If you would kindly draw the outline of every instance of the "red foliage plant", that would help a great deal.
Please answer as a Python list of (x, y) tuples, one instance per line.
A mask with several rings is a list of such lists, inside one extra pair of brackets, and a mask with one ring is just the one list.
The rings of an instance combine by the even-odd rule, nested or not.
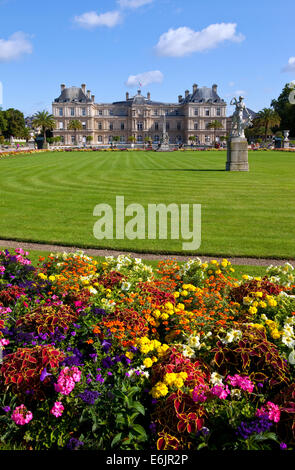
[(259, 281), (254, 279), (239, 286), (234, 288), (230, 292), (230, 299), (241, 304), (243, 303), (243, 298), (247, 297), (253, 292), (263, 292), (263, 299), (265, 299), (266, 295), (270, 295), (277, 296), (280, 292), (284, 290), (284, 288), (277, 285), (267, 280), (267, 278), (262, 279), (264, 280)]
[(0, 291), (0, 306), (9, 306), (9, 304), (14, 304), (16, 300), (20, 297), (25, 294), (25, 290), (23, 288), (16, 286), (10, 286)]
[(46, 305), (47, 304), (39, 306), (31, 312), (27, 313), (18, 319), (16, 323), (16, 327), (22, 326), (28, 331), (37, 331), (38, 334), (43, 333), (51, 333), (53, 334), (56, 328), (66, 331), (73, 322), (77, 319), (78, 315), (69, 305), (54, 305), (56, 304)]
[(108, 273), (104, 273), (100, 278), (98, 281), (101, 284), (107, 289), (111, 289), (116, 286), (122, 283), (122, 281), (126, 278), (122, 274), (116, 271), (111, 271)]
[(15, 394), (24, 398), (27, 396), (26, 393), (30, 392), (32, 399), (45, 399), (45, 393), (44, 388), (49, 382), (48, 376), (41, 382), (41, 374), (44, 369), (49, 373), (54, 371), (65, 358), (65, 354), (50, 345), (44, 345), (42, 346), (36, 346), (32, 348), (20, 348), (14, 353), (5, 356), (0, 372), (3, 380), (5, 390), (10, 389)]

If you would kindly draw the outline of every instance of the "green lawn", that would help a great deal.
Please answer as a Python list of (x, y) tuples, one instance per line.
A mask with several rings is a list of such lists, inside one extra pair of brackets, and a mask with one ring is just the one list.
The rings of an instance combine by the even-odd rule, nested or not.
[(278, 257), (295, 258), (295, 154), (279, 152), (249, 152), (250, 173), (224, 172), (226, 152), (208, 152), (173, 152), (169, 153), (141, 152), (59, 152), (4, 158), (0, 160), (0, 238), (55, 243), (86, 247), (126, 249), (132, 251), (182, 252), (182, 243), (178, 240), (96, 240), (93, 235), (93, 226), (97, 218), (93, 216), (93, 208), (103, 202), (114, 206), (116, 196), (125, 196), (125, 204), (140, 203), (145, 207), (152, 203), (202, 204), (202, 244), (197, 254), (232, 256)]

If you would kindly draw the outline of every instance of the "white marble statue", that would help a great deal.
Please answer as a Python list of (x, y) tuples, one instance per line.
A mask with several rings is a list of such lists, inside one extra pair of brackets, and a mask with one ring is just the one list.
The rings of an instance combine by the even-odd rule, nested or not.
[[(238, 101), (235, 97), (231, 100), (230, 105), (235, 105), (236, 107), (235, 111), (232, 117), (232, 122), (231, 137), (240, 137), (245, 138), (245, 129), (252, 124), (252, 119), (250, 114), (244, 102), (244, 97), (240, 96)], [(244, 119), (244, 112), (247, 116), (247, 119)]]

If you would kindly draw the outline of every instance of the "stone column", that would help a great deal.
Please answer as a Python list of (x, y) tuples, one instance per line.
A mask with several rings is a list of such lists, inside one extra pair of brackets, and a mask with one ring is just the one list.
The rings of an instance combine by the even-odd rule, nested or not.
[(228, 142), (227, 155), (226, 171), (249, 171), (248, 156), (248, 142), (246, 138), (238, 136), (240, 137), (231, 137)]

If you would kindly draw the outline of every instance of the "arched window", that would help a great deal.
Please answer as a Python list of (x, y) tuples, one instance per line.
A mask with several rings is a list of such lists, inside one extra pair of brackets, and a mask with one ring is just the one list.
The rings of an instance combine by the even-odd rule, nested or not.
[(98, 143), (102, 143), (102, 136), (98, 136)]
[(159, 135), (155, 135), (154, 138), (154, 142), (158, 143), (160, 140)]
[(142, 135), (138, 135), (137, 138), (137, 142), (142, 142), (143, 140), (143, 139)]

